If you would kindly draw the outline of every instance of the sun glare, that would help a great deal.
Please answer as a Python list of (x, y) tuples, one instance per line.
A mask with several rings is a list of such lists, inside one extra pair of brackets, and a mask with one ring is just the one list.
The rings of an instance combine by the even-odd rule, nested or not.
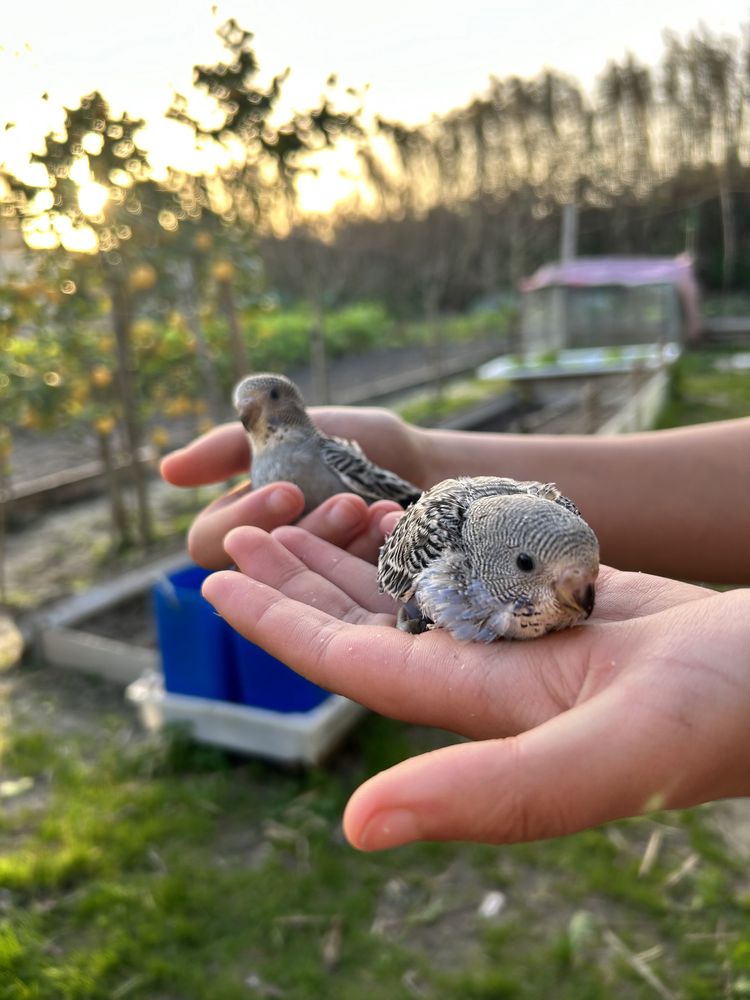
[(52, 221), (52, 226), (62, 247), (71, 252), (91, 254), (98, 250), (98, 242), (96, 234), (90, 226), (75, 226), (69, 217), (62, 215), (57, 215)]
[(104, 186), (92, 181), (87, 181), (81, 185), (78, 195), (78, 201), (81, 212), (88, 217), (95, 217), (101, 213), (108, 199), (108, 191)]

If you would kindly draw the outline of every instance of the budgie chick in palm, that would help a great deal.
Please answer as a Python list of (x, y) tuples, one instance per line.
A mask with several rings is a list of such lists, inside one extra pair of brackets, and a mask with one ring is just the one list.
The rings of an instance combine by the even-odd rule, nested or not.
[(396, 622), (402, 630), (417, 633), (436, 627), (448, 629), (457, 639), (491, 642), (499, 638), (529, 639), (578, 624), (592, 614), (599, 563), (599, 541), (574, 504), (550, 484), (491, 477), (448, 479), (431, 488), (404, 514), (380, 550), (378, 580), (380, 590), (403, 602)]
[(422, 492), (418, 487), (370, 461), (356, 442), (328, 436), (317, 429), (307, 413), (303, 398), (297, 386), (285, 376), (276, 374), (258, 374), (246, 377), (235, 388), (233, 398), (235, 408), (249, 436), (252, 449), (251, 480), (255, 488), (277, 480), (291, 481), (301, 489), (305, 497), (305, 512), (311, 510), (336, 493), (349, 492), (357, 494), (370, 503), (380, 499), (391, 499), (406, 507), (417, 499)]

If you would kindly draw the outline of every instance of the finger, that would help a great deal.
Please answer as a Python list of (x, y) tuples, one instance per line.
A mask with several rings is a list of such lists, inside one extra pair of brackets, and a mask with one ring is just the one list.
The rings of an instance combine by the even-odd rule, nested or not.
[(371, 563), (376, 563), (378, 559), (378, 553), (384, 542), (385, 533), (382, 529), (382, 523), (384, 516), (401, 515), (403, 512), (399, 505), (392, 501), (382, 500), (374, 503), (369, 509), (369, 519), (366, 529), (351, 542), (346, 548), (349, 553)]
[(169, 483), (179, 486), (194, 486), (223, 481), (235, 475), (246, 473), (250, 465), (250, 448), (246, 432), (238, 422), (215, 427), (183, 448), (173, 452), (163, 458), (160, 468), (162, 477)]
[(621, 694), (612, 690), (518, 737), (449, 747), (409, 760), (372, 778), (355, 792), (344, 813), (344, 831), (353, 845), (367, 851), (391, 847), (417, 840), (459, 840), (506, 843), (562, 836), (608, 821), (658, 808), (687, 804), (680, 775), (673, 773), (674, 754), (662, 750), (675, 730), (654, 734), (654, 720), (649, 713), (634, 717)]
[(404, 512), (391, 512), (382, 517), (380, 521), (379, 527), (384, 537), (390, 535)]
[(602, 565), (596, 587), (596, 602), (591, 621), (617, 621), (642, 617), (654, 614), (679, 604), (712, 596), (715, 592), (706, 588), (642, 573), (621, 571)]
[[(209, 577), (203, 582), (202, 593), (232, 627), (275, 657), (324, 688), (344, 695), (379, 712), (401, 718), (420, 716), (420, 709), (397, 704), (404, 691), (383, 682), (383, 663), (399, 663), (404, 657), (404, 634), (389, 625), (357, 625), (341, 621), (318, 607), (290, 599), (262, 583), (236, 572), (220, 572)], [(352, 604), (345, 605), (344, 612), (353, 616), (363, 613)], [(376, 620), (389, 621), (385, 615)], [(429, 713), (423, 709), (425, 719)]]
[[(303, 601), (342, 621), (391, 625), (393, 621), (393, 602), (381, 600), (374, 584), (374, 568), (365, 562), (359, 563), (371, 576), (368, 596), (373, 597), (376, 604), (383, 604), (382, 608), (371, 608), (351, 595), (348, 589), (340, 588), (336, 582), (319, 575), (278, 540), (275, 533), (271, 535), (254, 528), (242, 528), (229, 533), (225, 542), (227, 551), (242, 572), (271, 586), (293, 600)], [(333, 563), (343, 559), (355, 564), (360, 562), (336, 546), (321, 540), (298, 528), (289, 528), (288, 531), (316, 543)]]
[(321, 686), (339, 692), (383, 714), (422, 724), (437, 726), (477, 738), (515, 733), (544, 721), (574, 703), (584, 681), (593, 627), (524, 643), (491, 644), (459, 643), (441, 629), (413, 637), (393, 627), (393, 617), (378, 615), (364, 619), (368, 624), (352, 624), (335, 618), (323, 607), (309, 604), (324, 599), (319, 577), (312, 578), (302, 600), (293, 600), (263, 582), (234, 572), (213, 574), (203, 585), (203, 594), (236, 630), (283, 662)]
[[(378, 592), (374, 566), (296, 527), (283, 527), (274, 531), (273, 537), (307, 567), (339, 588), (357, 603), (374, 613), (381, 612), (394, 614), (396, 605), (392, 599)], [(267, 573), (260, 577), (256, 571), (249, 574), (278, 589), (284, 589), (280, 584), (282, 580), (276, 575), (273, 561), (269, 559)]]
[(341, 548), (345, 548), (355, 542), (368, 527), (368, 506), (362, 498), (354, 494), (342, 494), (331, 497), (299, 521), (299, 527)]
[(253, 491), (249, 484), (245, 484), (213, 502), (202, 511), (191, 526), (187, 541), (188, 549), (195, 562), (208, 569), (219, 569), (228, 566), (231, 561), (224, 546), (225, 537), (232, 529), (245, 525), (253, 525), (267, 531), (299, 517), (304, 507), (304, 496), (298, 487), (285, 481), (271, 484)]

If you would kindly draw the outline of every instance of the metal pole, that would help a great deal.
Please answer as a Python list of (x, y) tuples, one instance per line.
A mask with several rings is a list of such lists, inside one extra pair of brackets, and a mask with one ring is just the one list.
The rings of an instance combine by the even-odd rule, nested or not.
[(567, 203), (562, 206), (562, 217), (560, 247), (560, 258), (561, 262), (566, 262), (574, 259), (577, 255), (578, 227), (578, 214), (576, 202)]

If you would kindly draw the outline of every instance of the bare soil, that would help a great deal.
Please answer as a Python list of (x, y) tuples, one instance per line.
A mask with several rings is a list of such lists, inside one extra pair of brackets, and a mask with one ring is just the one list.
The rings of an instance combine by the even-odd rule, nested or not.
[[(179, 489), (163, 482), (154, 475), (151, 480), (149, 490), (158, 541), (148, 552), (112, 553), (109, 504), (103, 496), (59, 507), (39, 517), (30, 525), (7, 535), (5, 563), (7, 604), (21, 614), (46, 605), (142, 563), (184, 548), (184, 536), (175, 532), (175, 522), (179, 517), (187, 520), (219, 492), (219, 488)], [(126, 501), (132, 509), (132, 502), (126, 493)]]
[(157, 637), (151, 595), (146, 592), (81, 622), (77, 627), (98, 636), (127, 642), (139, 648), (155, 649), (157, 645)]

